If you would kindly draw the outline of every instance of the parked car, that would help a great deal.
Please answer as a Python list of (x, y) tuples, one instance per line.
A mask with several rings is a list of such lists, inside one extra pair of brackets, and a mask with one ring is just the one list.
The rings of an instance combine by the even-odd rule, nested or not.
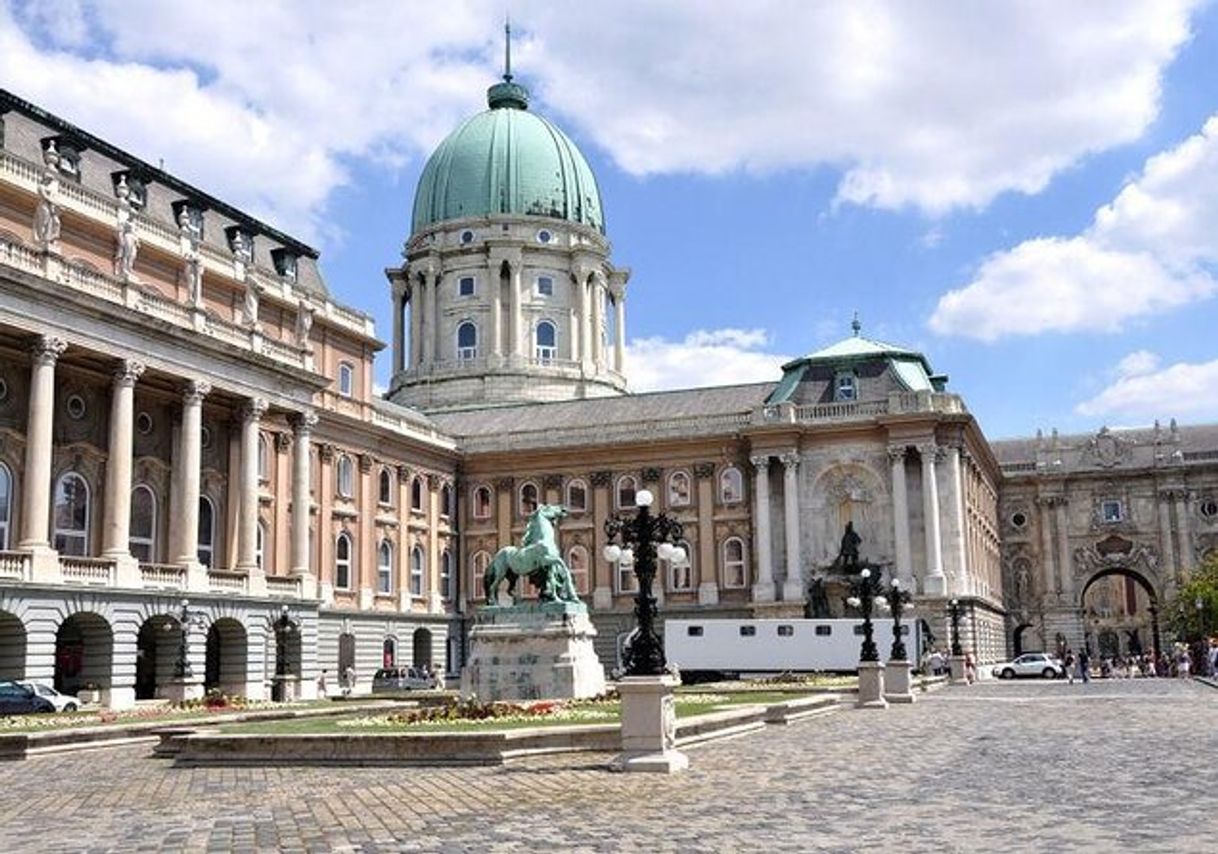
[(55, 711), (55, 706), (46, 698), (40, 696), (31, 689), (19, 683), (8, 680), (0, 680), (0, 715), (12, 715)]
[(23, 681), (19, 684), (32, 690), (39, 696), (49, 700), (54, 706), (56, 712), (73, 712), (78, 710), (82, 704), (80, 699), (76, 696), (61, 693), (48, 684), (41, 682)]
[(996, 677), (1004, 679), (1013, 679), (1019, 677), (1039, 677), (1048, 679), (1061, 678), (1065, 675), (1064, 666), (1058, 660), (1043, 652), (1029, 652), (1021, 655), (1011, 661), (1001, 663), (994, 665), (991, 672)]
[(391, 693), (415, 690), (426, 690), (438, 687), (438, 677), (420, 668), (410, 667), (382, 668), (375, 673), (372, 684), (372, 694)]

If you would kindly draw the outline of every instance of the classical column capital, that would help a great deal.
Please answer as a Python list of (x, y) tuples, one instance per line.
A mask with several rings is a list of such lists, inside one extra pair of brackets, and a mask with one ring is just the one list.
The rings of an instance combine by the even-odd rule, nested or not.
[(115, 386), (132, 387), (145, 371), (146, 367), (143, 363), (133, 360), (123, 360), (116, 368), (113, 376)]
[(320, 445), (319, 452), (319, 457), (322, 462), (327, 464), (333, 462), (336, 451), (334, 445), (327, 443)]
[(290, 433), (283, 431), (277, 431), (274, 433), (276, 450), (282, 453), (288, 451), (291, 447), (293, 438)]
[(65, 351), (68, 345), (64, 339), (55, 336), (43, 335), (35, 339), (31, 346), (30, 351), (36, 363), (45, 366), (52, 366)]
[(510, 477), (503, 477), (495, 480), (494, 485), (497, 491), (502, 492), (511, 492), (514, 487), (514, 480)]
[(935, 443), (931, 442), (917, 445), (917, 449), (924, 461), (937, 462), (942, 460), (945, 455), (945, 451), (943, 447)]
[(242, 421), (259, 421), (268, 409), (268, 403), (265, 399), (259, 398), (251, 398), (246, 401), (242, 407), (241, 412)]
[(590, 476), (590, 482), (593, 487), (606, 487), (612, 485), (613, 476), (611, 471), (593, 471)]
[(887, 454), (890, 462), (895, 463), (902, 461), (906, 458), (908, 451), (907, 445), (891, 445), (887, 447)]
[(765, 471), (768, 472), (770, 458), (769, 454), (758, 454), (749, 457), (750, 462), (755, 468), (759, 472)]
[(367, 474), (371, 471), (374, 465), (374, 459), (372, 455), (364, 453), (366, 454), (360, 454), (358, 458), (359, 469), (361, 473)]
[(396, 470), (399, 483), (405, 484), (409, 482), (411, 478), (411, 469), (405, 465), (398, 465)]
[(543, 488), (556, 490), (561, 489), (563, 480), (562, 476), (558, 474), (548, 474), (543, 477), (542, 482)]
[(800, 454), (796, 451), (792, 451), (782, 454), (779, 458), (785, 469), (790, 470), (798, 467), (800, 460)]
[(212, 387), (209, 382), (201, 380), (193, 380), (188, 381), (183, 391), (183, 402), (187, 404), (199, 404), (212, 391)]
[(289, 416), (289, 422), (293, 429), (297, 435), (306, 435), (310, 434), (318, 422), (318, 416), (313, 411), (309, 410), (308, 411), (293, 413)]
[(714, 477), (716, 465), (712, 462), (701, 462), (693, 464), (693, 472), (696, 478), (701, 479), (709, 479)]

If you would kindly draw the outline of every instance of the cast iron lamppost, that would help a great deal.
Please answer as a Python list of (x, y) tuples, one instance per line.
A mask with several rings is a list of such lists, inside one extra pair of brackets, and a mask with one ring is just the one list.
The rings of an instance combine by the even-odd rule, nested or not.
[(627, 676), (650, 676), (664, 674), (666, 664), (662, 643), (655, 631), (654, 623), (657, 612), (656, 601), (652, 593), (657, 558), (680, 564), (686, 559), (684, 548), (674, 544), (681, 538), (681, 524), (662, 513), (653, 515), (649, 509), (654, 499), (650, 490), (643, 489), (636, 492), (635, 501), (638, 511), (634, 518), (612, 517), (606, 520), (604, 528), (609, 543), (604, 550), (604, 557), (612, 564), (622, 563), (633, 564), (638, 583), (634, 610), (637, 628), (625, 652), (624, 671)]
[(912, 597), (909, 591), (902, 589), (899, 579), (893, 578), (887, 597), (893, 620), (893, 641), (890, 653), (890, 661), (908, 661), (907, 651), (902, 633), (901, 615), (906, 605), (911, 601)]
[(960, 620), (962, 609), (958, 600), (954, 598), (950, 600), (948, 607), (948, 613), (950, 618), (951, 632), (951, 655), (957, 657), (963, 656), (963, 652), (960, 640)]
[(861, 662), (879, 662), (879, 656), (873, 635), (874, 628), (871, 617), (874, 608), (885, 608), (888, 602), (880, 593), (881, 589), (879, 579), (873, 579), (870, 569), (865, 568), (859, 573), (859, 578), (851, 583), (852, 596), (847, 599), (847, 604), (861, 612), (863, 619), (863, 640), (860, 656)]
[[(194, 626), (202, 626), (205, 622), (205, 615), (200, 612), (190, 612), (188, 599), (181, 599), (179, 612), (175, 615), (179, 636), (177, 655), (174, 666), (174, 677), (180, 680), (189, 679), (193, 675), (188, 655), (189, 635), (189, 627)], [(173, 630), (173, 624), (166, 624), (166, 630)]]
[(294, 630), (295, 626), (290, 617), (290, 609), (285, 603), (281, 608), (278, 618), (273, 623), (276, 639), (276, 649), (275, 682), (272, 689), (273, 699), (277, 702), (283, 702), (284, 697), (286, 678), (288, 674), (287, 661), (287, 642), (289, 634)]

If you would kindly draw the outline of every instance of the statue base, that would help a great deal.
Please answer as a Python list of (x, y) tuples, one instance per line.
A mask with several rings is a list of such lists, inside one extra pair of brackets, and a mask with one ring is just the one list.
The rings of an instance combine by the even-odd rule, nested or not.
[(622, 751), (609, 765), (613, 771), (674, 774), (689, 767), (688, 757), (675, 749), (676, 737), (676, 719), (673, 692), (680, 680), (670, 675), (653, 676), (625, 677), (619, 681), (618, 688), (621, 698), (621, 727)]
[(603, 694), (606, 688), (604, 670), (594, 650), (593, 639), (597, 633), (583, 603), (554, 602), (485, 607), (478, 610), (470, 634), (470, 657), (462, 672), (461, 691), (463, 696), (475, 695), (481, 701), (588, 698)]
[(858, 695), (855, 707), (864, 708), (885, 709), (888, 705), (884, 697), (884, 665), (879, 662), (859, 662), (858, 669)]
[(949, 662), (950, 684), (955, 685), (966, 685), (970, 684), (967, 678), (965, 663), (965, 656), (949, 656)]
[(915, 703), (915, 697), (911, 689), (912, 685), (911, 674), (912, 664), (908, 661), (889, 660), (885, 665), (884, 680), (884, 698), (889, 704), (900, 703)]

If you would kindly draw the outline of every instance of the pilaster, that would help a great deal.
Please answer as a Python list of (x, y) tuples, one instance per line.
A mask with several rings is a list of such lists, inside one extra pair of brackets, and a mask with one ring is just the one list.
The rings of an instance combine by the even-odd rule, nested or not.
[(757, 564), (756, 580), (753, 586), (753, 601), (758, 602), (769, 602), (775, 600), (775, 591), (772, 570), (771, 537), (769, 504), (770, 500), (769, 471), (770, 455), (758, 455), (749, 458), (755, 469), (754, 486), (755, 543), (754, 548)]

